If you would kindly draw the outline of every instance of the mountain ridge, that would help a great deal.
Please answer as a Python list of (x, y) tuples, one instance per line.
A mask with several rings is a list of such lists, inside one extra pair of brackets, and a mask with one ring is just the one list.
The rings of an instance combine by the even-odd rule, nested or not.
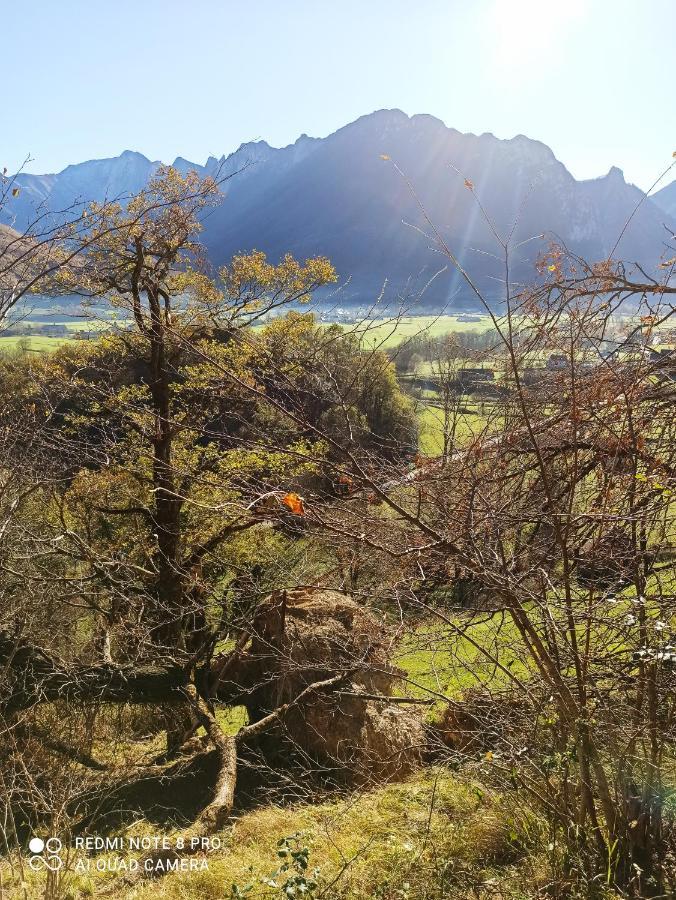
[[(410, 116), (396, 108), (363, 115), (322, 139), (303, 134), (293, 143), (277, 149), (263, 140), (244, 143), (227, 156), (210, 156), (202, 166), (179, 156), (172, 163), (180, 171), (237, 176), (224, 182), (224, 200), (205, 218), (202, 238), (213, 264), (222, 265), (234, 254), (262, 248), (273, 260), (288, 252), (303, 258), (322, 253), (332, 259), (342, 279), (349, 283), (343, 294), (344, 302), (360, 302), (376, 295), (386, 280), (391, 294), (417, 291), (443, 263), (417, 229), (427, 228), (419, 203), (462, 262), (476, 271), (481, 287), (497, 297), (501, 268), (489, 255), (499, 249), (472, 195), (479, 197), (495, 228), (506, 236), (515, 222), (514, 243), (526, 248), (515, 251), (513, 277), (524, 280), (534, 277), (533, 262), (550, 237), (555, 237), (588, 260), (607, 257), (621, 236), (618, 256), (652, 269), (658, 264), (668, 235), (664, 226), (676, 229), (676, 181), (649, 198), (637, 187), (627, 183), (621, 170), (613, 165), (605, 176), (577, 181), (548, 145), (520, 134), (503, 140), (490, 133), (464, 134), (425, 113)], [(0, 213), (0, 222), (22, 229), (36, 204), (55, 212), (76, 200), (104, 200), (133, 193), (145, 185), (161, 163), (128, 149), (118, 156), (71, 165), (59, 173), (44, 176), (18, 175), (19, 198)], [(445, 303), (464, 293), (455, 273), (439, 276), (426, 296), (429, 303)], [(473, 182), (473, 192), (466, 189), (465, 177)]]

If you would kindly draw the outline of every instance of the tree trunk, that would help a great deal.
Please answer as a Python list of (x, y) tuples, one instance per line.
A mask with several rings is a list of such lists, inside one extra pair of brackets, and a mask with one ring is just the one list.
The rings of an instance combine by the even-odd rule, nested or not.
[(204, 809), (200, 816), (200, 822), (211, 832), (222, 829), (226, 825), (234, 804), (237, 770), (237, 737), (224, 734), (208, 704), (193, 691), (189, 691), (192, 697), (197, 715), (216, 749), (219, 761), (219, 769), (213, 799)]
[(16, 639), (6, 632), (0, 632), (0, 674), (3, 678), (0, 693), (0, 707), (6, 712), (25, 709), (38, 703), (62, 700), (72, 702), (121, 702), (140, 703), (153, 702), (172, 703), (186, 700), (183, 691), (190, 679), (184, 668), (176, 664), (135, 666), (119, 666), (108, 664), (93, 666), (67, 666), (53, 659), (43, 649)]

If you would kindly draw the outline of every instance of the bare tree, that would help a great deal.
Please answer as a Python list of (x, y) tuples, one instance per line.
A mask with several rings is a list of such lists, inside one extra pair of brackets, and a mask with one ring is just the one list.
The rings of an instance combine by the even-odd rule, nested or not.
[[(659, 280), (609, 260), (591, 265), (553, 244), (541, 259), (542, 282), (532, 289), (510, 281), (511, 238), (494, 235), (505, 259), (504, 303), (500, 313), (492, 307), (429, 219), (429, 240), (456, 266), (492, 320), (499, 341), (490, 363), (502, 376), (504, 413), (462, 448), (395, 480), (379, 481), (375, 472), (361, 471), (363, 484), (380, 503), (365, 526), (361, 514), (346, 506), (326, 512), (325, 526), (399, 562), (398, 596), (403, 604), (413, 604), (445, 623), (451, 655), (458, 641), (470, 641), (483, 663), (475, 674), (476, 690), (461, 708), (453, 701), (441, 730), (455, 748), (483, 746), (494, 766), (539, 805), (551, 823), (553, 846), (565, 845), (569, 870), (576, 869), (590, 891), (600, 878), (640, 896), (673, 891), (674, 831), (665, 802), (665, 772), (674, 749), (673, 586), (674, 354), (660, 349), (659, 333), (673, 321), (673, 259), (663, 263)], [(451, 585), (461, 571), (490, 598), (500, 634), (472, 628), (472, 614), (430, 603), (426, 590), (430, 573), (442, 571)]]

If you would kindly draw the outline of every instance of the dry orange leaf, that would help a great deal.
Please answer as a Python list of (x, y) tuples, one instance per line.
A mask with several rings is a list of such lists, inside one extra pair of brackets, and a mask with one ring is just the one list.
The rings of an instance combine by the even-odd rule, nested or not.
[(303, 498), (295, 493), (286, 493), (282, 499), (282, 503), (295, 515), (303, 516), (305, 513)]
[(469, 190), (473, 190), (474, 189), (474, 185), (472, 181), (468, 179), (465, 179), (464, 182), (465, 187), (469, 189)]

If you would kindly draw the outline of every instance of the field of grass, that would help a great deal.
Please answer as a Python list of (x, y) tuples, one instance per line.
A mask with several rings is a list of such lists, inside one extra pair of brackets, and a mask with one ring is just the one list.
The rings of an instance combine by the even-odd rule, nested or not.
[[(454, 436), (455, 447), (461, 447), (469, 443), (491, 427), (491, 418), (495, 417), (491, 402), (486, 400), (483, 404), (469, 399), (461, 405), (464, 411), (458, 414)], [(442, 408), (434, 405), (428, 398), (427, 402), (419, 402), (417, 410), (418, 419), (420, 424), (419, 439), (419, 450), (423, 455), (433, 457), (439, 456), (443, 451), (444, 414)]]
[[(419, 446), (420, 452), (426, 456), (433, 457), (439, 456), (443, 451), (444, 436), (443, 432), (444, 420), (443, 410), (428, 404), (420, 404), (418, 418), (420, 423)], [(464, 415), (459, 418), (456, 426), (455, 437), (456, 442), (461, 444), (470, 441), (482, 430), (486, 420), (479, 415), (474, 416)]]
[(51, 352), (69, 340), (69, 338), (65, 337), (25, 336), (16, 336), (4, 337), (0, 336), (0, 352), (10, 352), (15, 351), (21, 348), (25, 348), (27, 352), (40, 353)]
[[(241, 816), (218, 836), (223, 846), (191, 856), (199, 864), (205, 862), (208, 869), (189, 873), (173, 872), (162, 877), (129, 880), (111, 871), (96, 871), (97, 863), (116, 855), (107, 853), (91, 858), (91, 874), (60, 873), (60, 892), (49, 896), (80, 898), (104, 895), (114, 900), (223, 900), (227, 897), (276, 898), (306, 896), (360, 900), (421, 900), (436, 897), (498, 897), (508, 900), (525, 897), (527, 886), (541, 881), (544, 867), (536, 849), (541, 831), (537, 822), (480, 782), (460, 778), (447, 770), (430, 768), (402, 782), (329, 802), (291, 807), (266, 806)], [(44, 874), (24, 869), (23, 891), (18, 873), (9, 873), (5, 866), (3, 883), (10, 896), (33, 900), (44, 897)], [(290, 850), (305, 851), (306, 867), (293, 865), (292, 857), (280, 855), (279, 840), (287, 837)], [(301, 875), (316, 882), (316, 887), (308, 890), (287, 890), (289, 879)], [(156, 833), (156, 828), (141, 821), (124, 832), (126, 838)], [(186, 832), (166, 832), (170, 844)]]
[[(394, 659), (397, 666), (406, 671), (408, 680), (405, 691), (422, 698), (429, 698), (437, 694), (456, 699), (471, 689), (489, 685), (493, 688), (507, 687), (511, 680), (509, 673), (516, 677), (527, 677), (528, 673), (524, 661), (525, 655), (513, 623), (503, 614), (487, 614), (466, 619), (456, 616), (448, 624), (443, 621), (427, 624), (404, 638)], [(476, 644), (488, 650), (491, 658), (477, 648)], [(444, 701), (439, 697), (440, 707)]]
[(436, 316), (424, 315), (370, 321), (365, 329), (363, 338), (365, 345), (386, 348), (395, 346), (403, 340), (417, 336), (434, 337), (451, 332), (475, 331), (481, 332), (491, 327), (491, 319), (485, 315), (471, 316), (479, 321), (473, 322), (459, 322), (457, 316), (446, 315)]
[[(398, 319), (374, 320), (358, 330), (364, 334), (363, 340), (366, 346), (376, 346), (383, 349), (397, 345), (403, 340), (418, 335), (433, 337), (453, 331), (482, 331), (490, 327), (490, 319), (486, 316), (477, 316), (478, 322), (468, 323), (459, 322), (456, 316), (415, 316)], [(27, 313), (25, 320), (26, 324), (39, 326), (52, 325), (64, 325), (69, 332), (84, 331), (95, 331), (115, 322), (123, 328), (127, 320), (117, 319), (115, 310), (107, 308), (93, 308), (87, 311), (94, 318), (80, 318), (77, 314), (49, 315), (38, 311), (33, 315)], [(49, 351), (69, 339), (68, 337), (45, 337), (29, 335), (25, 338), (19, 337), (0, 337), (0, 348), (14, 349), (22, 339), (30, 341), (32, 351)], [(352, 330), (353, 326), (345, 326), (347, 332)]]
[(99, 332), (103, 332), (116, 325), (120, 327), (126, 327), (126, 320), (102, 319), (83, 319), (75, 318), (66, 320), (62, 317), (52, 320), (36, 320), (26, 319), (26, 325), (41, 328), (46, 326), (57, 325), (64, 326), (67, 334), (60, 336), (47, 336), (39, 334), (11, 335), (3, 336), (0, 332), (0, 351), (15, 351), (22, 348), (29, 352), (50, 352), (72, 339), (79, 333), (89, 333), (85, 336), (95, 335)]

